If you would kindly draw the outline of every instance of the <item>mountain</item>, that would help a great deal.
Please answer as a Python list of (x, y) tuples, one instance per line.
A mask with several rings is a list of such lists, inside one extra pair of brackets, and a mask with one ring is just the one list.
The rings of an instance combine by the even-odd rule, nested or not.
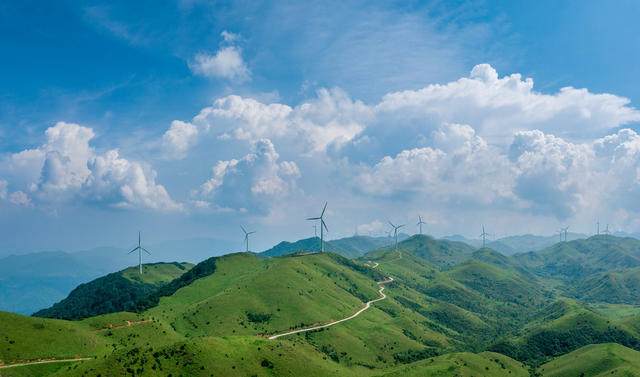
[(548, 376), (559, 377), (586, 376), (600, 377), (611, 376), (640, 376), (640, 352), (621, 345), (616, 343), (606, 343), (602, 344), (595, 344), (586, 346), (559, 357), (537, 368), (537, 372), (544, 377)]
[[(563, 250), (544, 250), (528, 255), (507, 256), (488, 248), (480, 249), (458, 242), (416, 235), (400, 242), (399, 247), (381, 246), (353, 260), (332, 252), (310, 253), (299, 250), (266, 259), (251, 253), (237, 253), (208, 258), (182, 273), (155, 280), (155, 289), (141, 298), (113, 295), (107, 301), (125, 304), (130, 312), (107, 313), (74, 321), (27, 317), (0, 311), (0, 363), (47, 358), (87, 357), (83, 360), (2, 369), (4, 375), (35, 375), (74, 376), (121, 375), (264, 376), (283, 375), (340, 376), (503, 375), (521, 376), (558, 370), (571, 361), (563, 356), (574, 352), (578, 360), (585, 345), (612, 342), (636, 351), (640, 350), (640, 308), (633, 305), (601, 302), (598, 294), (589, 304), (571, 296), (571, 288), (608, 273), (633, 276), (633, 268), (602, 257), (612, 250), (634, 256), (635, 243), (614, 237), (562, 242)], [(573, 277), (563, 274), (567, 267), (555, 270), (551, 264), (572, 259), (578, 271), (594, 270), (600, 258), (602, 271)], [(113, 277), (86, 285), (82, 296), (101, 296)], [(639, 367), (625, 357), (616, 358), (616, 367), (605, 370), (637, 372)], [(140, 276), (130, 269), (123, 274), (131, 279)], [(621, 347), (618, 354), (635, 355)], [(147, 283), (140, 281), (130, 283), (136, 287)], [(178, 265), (166, 264), (161, 267), (173, 269)], [(558, 368), (548, 363), (558, 359)], [(598, 360), (598, 353), (586, 353)], [(275, 333), (283, 336), (270, 340)]]
[(622, 238), (605, 235), (600, 235), (588, 238), (566, 242), (561, 242), (543, 250), (513, 255), (523, 265), (544, 276), (553, 277), (568, 280), (582, 279), (600, 273), (619, 269), (640, 267), (640, 240), (633, 238)]
[[(110, 273), (118, 271), (137, 263), (137, 255), (127, 255), (134, 245), (125, 248), (101, 247), (75, 252), (52, 251), (8, 256), (0, 259), (0, 310), (24, 314), (29, 314), (50, 306), (63, 299), (77, 286)], [(144, 262), (159, 262), (167, 260), (177, 260), (196, 263), (213, 255), (221, 255), (232, 251), (230, 243), (214, 239), (198, 238), (196, 239), (180, 240), (144, 245), (153, 254), (144, 256)]]
[[(394, 243), (391, 238), (384, 237), (354, 236), (329, 241), (325, 241), (325, 251), (334, 252), (349, 258), (354, 258), (360, 256), (373, 249)], [(320, 250), (320, 238), (316, 237), (312, 237), (294, 242), (283, 241), (272, 248), (260, 253), (261, 256), (272, 257), (279, 256), (302, 250), (309, 251), (316, 251)], [(402, 234), (398, 235), (399, 240), (405, 239), (409, 236)]]
[(471, 255), (475, 248), (462, 242), (445, 240), (438, 240), (426, 235), (415, 235), (406, 239), (399, 243), (398, 247), (435, 264), (442, 268), (450, 268), (465, 261), (470, 259)]
[(104, 314), (135, 309), (137, 303), (148, 297), (160, 288), (188, 271), (194, 265), (186, 263), (156, 263), (143, 265), (143, 274), (139, 273), (138, 267), (131, 267), (124, 270), (101, 277), (85, 284), (81, 284), (70, 293), (68, 297), (49, 308), (40, 310), (32, 315), (36, 317), (67, 319), (74, 320)]
[[(510, 256), (519, 253), (525, 253), (531, 251), (538, 251), (549, 247), (560, 241), (558, 235), (548, 236), (542, 236), (528, 234), (524, 235), (509, 236), (493, 240), (489, 240), (486, 244), (486, 247), (496, 250), (503, 254)], [(469, 239), (460, 235), (454, 235), (441, 238), (446, 240), (462, 242), (478, 248), (482, 246), (482, 239)], [(588, 237), (584, 234), (567, 232), (567, 241), (571, 241)]]
[(624, 304), (635, 305), (640, 304), (640, 268), (633, 268), (614, 271), (610, 271), (597, 274), (578, 282), (569, 290), (569, 294), (581, 300), (588, 302), (602, 302), (616, 304)]

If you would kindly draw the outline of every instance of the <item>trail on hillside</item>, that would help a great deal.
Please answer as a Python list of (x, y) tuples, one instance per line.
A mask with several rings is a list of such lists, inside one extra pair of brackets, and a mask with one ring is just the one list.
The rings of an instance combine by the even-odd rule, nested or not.
[(367, 302), (365, 306), (354, 314), (348, 317), (327, 324), (315, 326), (307, 328), (295, 330), (280, 334), (274, 335), (269, 337), (270, 341), (276, 339), (280, 337), (294, 334), (299, 333), (311, 331), (332, 326), (355, 318), (368, 309), (372, 303), (385, 299), (387, 296), (383, 292), (384, 288), (383, 284), (389, 283), (393, 281), (393, 280), (390, 276), (388, 280), (381, 281), (376, 283), (380, 286), (379, 293), (380, 297), (376, 299)]
[(113, 327), (115, 326), (110, 325), (110, 327), (94, 330), (93, 329), (92, 333), (102, 332), (115, 329), (119, 329), (136, 325), (144, 323), (147, 323), (152, 321), (152, 319), (146, 319), (148, 320), (134, 321), (136, 322), (129, 321), (127, 320), (125, 325), (117, 326)]
[(39, 364), (51, 363), (70, 362), (81, 361), (92, 360), (92, 358), (87, 357), (83, 358), (63, 359), (54, 359), (38, 360), (26, 362), (17, 363), (2, 365), (0, 365), (0, 369), (32, 365)]

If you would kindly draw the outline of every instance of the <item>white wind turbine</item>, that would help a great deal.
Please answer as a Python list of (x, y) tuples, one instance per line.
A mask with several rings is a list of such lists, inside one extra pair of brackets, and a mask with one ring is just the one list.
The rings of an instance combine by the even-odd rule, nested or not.
[(245, 235), (244, 239), (246, 247), (246, 252), (249, 252), (249, 235), (256, 233), (256, 231), (247, 232), (245, 228), (242, 225), (241, 228), (243, 231)]
[(151, 255), (151, 253), (141, 246), (141, 235), (139, 231), (139, 239), (138, 246), (136, 247), (127, 254), (130, 254), (136, 251), (140, 252), (139, 253), (139, 273), (142, 274), (142, 251), (146, 252), (147, 254)]
[(388, 221), (390, 225), (394, 228), (395, 248), (396, 251), (398, 247), (398, 240), (397, 233), (398, 229), (404, 226), (404, 224), (396, 226), (390, 221)]
[(305, 220), (320, 220), (320, 227), (321, 233), (320, 231), (321, 245), (321, 252), (324, 252), (324, 233), (325, 229), (328, 233), (328, 229), (325, 222), (324, 221), (323, 217), (325, 213), (327, 206), (328, 202), (325, 202), (325, 204), (322, 211), (320, 216), (318, 217), (308, 218)]
[(486, 246), (486, 236), (490, 235), (489, 234), (485, 232), (485, 229), (483, 224), (482, 228), (482, 232), (480, 236), (482, 237), (483, 241), (483, 248), (487, 247)]
[(422, 219), (420, 215), (419, 216), (419, 222), (417, 224), (419, 227), (419, 234), (422, 235), (422, 225), (425, 224)]

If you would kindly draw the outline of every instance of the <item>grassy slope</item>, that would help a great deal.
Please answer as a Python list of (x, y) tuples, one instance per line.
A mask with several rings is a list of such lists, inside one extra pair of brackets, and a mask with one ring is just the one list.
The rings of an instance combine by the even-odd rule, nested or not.
[(574, 280), (578, 278), (585, 278), (594, 274), (618, 269), (640, 267), (640, 240), (632, 238), (624, 238), (600, 235), (591, 237), (587, 239), (582, 239), (566, 242), (561, 242), (541, 251), (518, 254), (514, 256), (520, 263), (535, 270), (541, 275), (560, 277), (567, 280)]
[[(250, 254), (232, 254), (217, 259), (215, 273), (178, 290), (173, 296), (161, 298), (159, 306), (151, 309), (146, 313), (172, 324), (178, 332), (187, 335), (252, 335), (278, 332), (294, 327), (346, 317), (361, 307), (362, 302), (378, 297), (378, 286), (372, 279), (335, 262), (328, 254), (319, 254), (300, 257), (282, 257), (262, 260)], [(266, 316), (264, 320), (253, 318), (253, 322), (250, 314)]]
[(131, 267), (121, 271), (104, 276), (79, 286), (70, 293), (68, 297), (49, 308), (38, 311), (34, 316), (48, 318), (78, 319), (113, 312), (133, 309), (137, 301), (142, 299), (153, 293), (160, 287), (180, 276), (194, 266), (188, 263), (156, 263), (143, 265), (143, 274), (139, 273), (138, 267)]
[(570, 294), (584, 301), (591, 302), (604, 302), (614, 304), (640, 304), (640, 268), (632, 268), (619, 271), (610, 271), (598, 274), (588, 278), (578, 283), (568, 290)]
[(487, 377), (500, 376), (529, 377), (529, 373), (524, 365), (503, 355), (491, 352), (485, 352), (477, 354), (463, 352), (465, 353), (453, 353), (424, 360), (383, 375), (385, 377), (411, 377), (434, 376), (458, 376), (462, 377), (483, 376)]
[(640, 376), (640, 352), (636, 351), (615, 343), (599, 344), (589, 345), (562, 356), (539, 367), (537, 370), (543, 376), (565, 377), (582, 376), (586, 377), (607, 376)]

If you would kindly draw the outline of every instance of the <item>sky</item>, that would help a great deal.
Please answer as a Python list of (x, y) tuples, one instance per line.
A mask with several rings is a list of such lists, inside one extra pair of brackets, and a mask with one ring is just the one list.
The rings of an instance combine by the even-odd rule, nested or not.
[(251, 242), (255, 250), (263, 250), (282, 240), (294, 240), (314, 235), (313, 223), (303, 219), (318, 215), (326, 201), (329, 239), (355, 234), (385, 235), (388, 220), (406, 225), (406, 233), (416, 233), (419, 214), (426, 221), (425, 232), (437, 236), (460, 234), (476, 239), (483, 226), (497, 237), (516, 234), (553, 234), (563, 225), (578, 233), (594, 234), (597, 220), (616, 231), (640, 231), (640, 85), (640, 46), (638, 41), (640, 5), (637, 1), (438, 1), (378, 2), (354, 1), (282, 2), (181, 0), (162, 2), (97, 1), (11, 2), (0, 7), (0, 255), (48, 250), (73, 250), (133, 244), (138, 229), (149, 242), (207, 237), (244, 244), (240, 225), (257, 232)]

